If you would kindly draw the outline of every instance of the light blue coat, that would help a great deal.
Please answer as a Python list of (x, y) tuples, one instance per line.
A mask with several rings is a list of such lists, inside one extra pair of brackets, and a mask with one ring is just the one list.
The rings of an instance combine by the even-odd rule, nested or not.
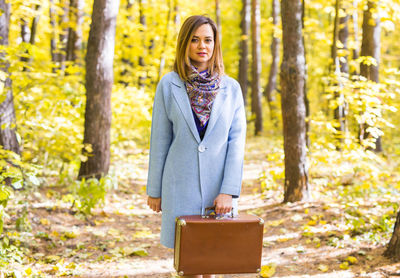
[(161, 233), (161, 243), (170, 248), (174, 248), (175, 217), (183, 215), (198, 215), (203, 213), (205, 208), (213, 205), (215, 198), (221, 193), (240, 196), (242, 178), (246, 124), (242, 93), (238, 82), (231, 78), (224, 75), (221, 80), (219, 92), (214, 101), (207, 129), (202, 141), (196, 127), (185, 85), (177, 73), (172, 72), (165, 75), (157, 86), (153, 109), (151, 133), (149, 167), (147, 189), (147, 194), (152, 197), (161, 197), (162, 218)]

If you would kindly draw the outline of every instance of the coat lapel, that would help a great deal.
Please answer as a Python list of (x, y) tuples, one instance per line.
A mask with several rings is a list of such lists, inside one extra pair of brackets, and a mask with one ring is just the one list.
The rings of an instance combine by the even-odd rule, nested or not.
[(187, 94), (185, 85), (184, 84), (181, 79), (177, 77), (172, 80), (173, 86), (177, 86), (176, 90), (173, 90), (173, 95), (183, 115), (185, 120), (188, 124), (189, 128), (198, 142), (201, 142), (200, 137), (196, 127), (195, 122), (193, 117), (190, 103), (189, 98)]
[(211, 112), (208, 124), (204, 138), (206, 138), (210, 133), (215, 125), (219, 116), (220, 116), (224, 108), (224, 103), (227, 97), (226, 86), (225, 87), (223, 83), (221, 80), (221, 84), (220, 91), (217, 95), (213, 103)]

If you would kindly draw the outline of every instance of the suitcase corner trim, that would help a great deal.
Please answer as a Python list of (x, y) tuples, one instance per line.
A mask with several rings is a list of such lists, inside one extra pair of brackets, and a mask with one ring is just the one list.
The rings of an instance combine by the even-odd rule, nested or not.
[(186, 225), (186, 221), (183, 219), (176, 218), (176, 223), (175, 241), (174, 256), (174, 267), (178, 273), (182, 273), (178, 275), (183, 275), (183, 271), (179, 271), (179, 266), (180, 250), (181, 232), (181, 228)]

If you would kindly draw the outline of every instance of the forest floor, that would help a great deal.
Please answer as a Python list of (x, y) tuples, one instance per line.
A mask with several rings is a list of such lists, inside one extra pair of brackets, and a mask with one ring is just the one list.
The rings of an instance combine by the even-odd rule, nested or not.
[[(120, 183), (119, 187), (108, 193), (103, 207), (95, 209), (88, 219), (72, 211), (70, 204), (62, 201), (60, 197), (65, 189), (54, 186), (43, 186), (35, 193), (23, 198), (15, 197), (8, 208), (10, 217), (5, 224), (5, 231), (12, 242), (20, 246), (24, 253), (22, 261), (7, 265), (6, 271), (15, 271), (17, 277), (59, 277), (63, 276), (84, 277), (177, 277), (173, 267), (173, 251), (162, 246), (159, 242), (161, 215), (153, 212), (147, 207), (145, 194), (147, 154), (134, 154), (135, 160), (118, 163), (135, 164), (125, 167), (126, 172), (134, 166), (134, 177)], [(273, 168), (271, 162), (282, 154), (273, 154), (265, 139), (249, 139), (247, 145), (242, 193), (239, 203), (239, 212), (256, 214), (265, 220), (264, 241), (262, 262), (265, 277), (391, 277), (400, 276), (400, 263), (395, 263), (382, 255), (391, 233), (392, 225), (384, 232), (374, 228), (375, 234), (370, 233), (367, 218), (374, 218), (368, 213), (376, 210), (379, 196), (372, 195), (351, 204), (347, 201), (326, 193), (327, 189), (334, 191), (333, 187), (319, 186), (317, 181), (322, 179), (323, 171), (319, 171), (320, 177), (311, 170), (312, 180), (310, 187), (312, 202), (282, 204), (282, 180), (278, 180), (279, 186), (268, 185), (266, 174)], [(27, 232), (18, 232), (15, 227), (15, 222), (25, 205), (29, 204), (27, 217), (31, 230)], [(349, 229), (348, 220), (357, 218), (364, 219), (358, 230), (354, 228)], [(217, 275), (217, 277), (260, 277), (256, 274), (238, 274), (236, 275)], [(275, 164), (275, 174), (282, 177), (282, 167)], [(328, 162), (325, 168), (336, 167)], [(346, 175), (342, 175), (340, 180), (347, 179)], [(377, 212), (383, 215), (383, 209)]]

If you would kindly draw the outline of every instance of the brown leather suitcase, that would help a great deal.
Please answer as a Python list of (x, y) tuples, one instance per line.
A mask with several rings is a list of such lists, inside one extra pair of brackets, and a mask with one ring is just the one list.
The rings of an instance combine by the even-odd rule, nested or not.
[(240, 214), (232, 218), (219, 218), (214, 215), (205, 217), (200, 215), (185, 216), (177, 217), (176, 222), (174, 258), (174, 266), (179, 275), (214, 274), (255, 273), (260, 272), (261, 263), (264, 220), (254, 215)]

